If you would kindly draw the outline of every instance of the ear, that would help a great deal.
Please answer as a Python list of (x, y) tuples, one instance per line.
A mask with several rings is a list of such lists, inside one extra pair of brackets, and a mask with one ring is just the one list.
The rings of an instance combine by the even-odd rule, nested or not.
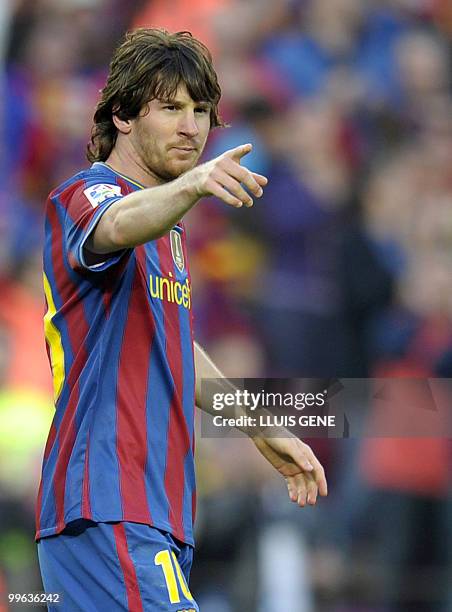
[(131, 120), (124, 120), (120, 119), (117, 115), (113, 114), (113, 122), (118, 131), (124, 134), (129, 134), (132, 128), (132, 125)]

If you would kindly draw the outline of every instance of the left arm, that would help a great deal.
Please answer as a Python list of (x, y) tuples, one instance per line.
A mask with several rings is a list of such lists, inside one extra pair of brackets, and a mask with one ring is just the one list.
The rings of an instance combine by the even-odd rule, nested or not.
[[(251, 431), (242, 429), (251, 439), (259, 451), (286, 480), (289, 496), (292, 501), (303, 507), (307, 504), (315, 505), (319, 493), (322, 497), (327, 495), (327, 484), (324, 469), (309, 446), (300, 440), (285, 428), (280, 429), (282, 437), (268, 437), (261, 431), (256, 428)], [(216, 414), (211, 404), (203, 405), (201, 390), (202, 380), (211, 378), (219, 379), (220, 392), (227, 393), (235, 392), (235, 388), (232, 384), (216, 366), (202, 348), (195, 342), (194, 347), (196, 379), (195, 388), (195, 397), (197, 406), (211, 414)], [(221, 413), (226, 417), (237, 417), (237, 406), (225, 406)]]

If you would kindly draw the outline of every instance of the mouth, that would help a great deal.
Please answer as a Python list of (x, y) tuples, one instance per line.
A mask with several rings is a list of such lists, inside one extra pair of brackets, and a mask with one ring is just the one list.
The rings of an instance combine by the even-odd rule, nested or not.
[(177, 150), (187, 152), (191, 152), (196, 151), (196, 149), (195, 147), (185, 146), (174, 146), (176, 147), (171, 147)]

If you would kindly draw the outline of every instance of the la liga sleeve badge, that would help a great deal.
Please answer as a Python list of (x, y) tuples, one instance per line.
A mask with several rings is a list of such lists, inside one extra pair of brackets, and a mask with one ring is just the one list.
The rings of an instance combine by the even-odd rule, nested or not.
[(118, 185), (108, 184), (98, 184), (90, 187), (84, 190), (84, 194), (94, 209), (106, 200), (111, 198), (121, 196), (121, 189)]

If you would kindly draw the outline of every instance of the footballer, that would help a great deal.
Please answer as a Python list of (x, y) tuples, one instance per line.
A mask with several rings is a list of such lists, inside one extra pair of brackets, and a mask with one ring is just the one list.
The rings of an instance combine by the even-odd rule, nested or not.
[[(192, 337), (192, 294), (183, 217), (202, 197), (214, 195), (230, 207), (251, 206), (262, 194), (268, 179), (241, 166), (241, 160), (252, 148), (248, 143), (197, 166), (211, 129), (223, 125), (218, 110), (221, 92), (208, 50), (187, 32), (172, 34), (156, 29), (142, 29), (129, 33), (112, 58), (108, 78), (96, 109), (87, 158), (92, 164), (52, 191), (46, 205), (44, 258), (45, 332), (53, 378), (56, 410), (45, 449), (37, 506), (38, 554), (45, 592), (61, 594), (60, 602), (49, 609), (75, 611), (198, 611), (189, 589), (189, 576), (193, 555), (193, 523), (196, 503), (194, 461), (194, 407), (212, 410), (201, 401), (200, 384), (203, 378), (225, 378)], [(286, 480), (290, 499), (302, 506), (316, 503), (317, 495), (328, 494), (324, 471), (310, 447), (291, 435), (267, 438), (264, 434), (249, 434), (257, 449)]]

